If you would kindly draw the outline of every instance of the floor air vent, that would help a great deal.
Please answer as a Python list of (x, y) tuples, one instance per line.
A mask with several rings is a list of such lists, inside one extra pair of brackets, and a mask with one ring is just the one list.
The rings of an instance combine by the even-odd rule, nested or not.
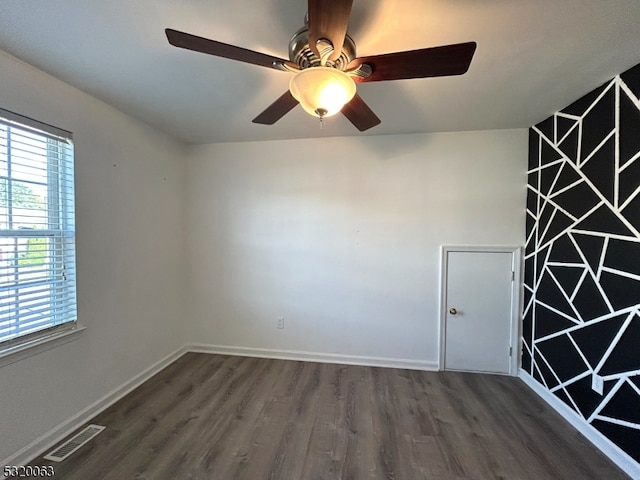
[(64, 460), (81, 447), (105, 429), (106, 427), (92, 424), (86, 427), (77, 434), (59, 446), (51, 452), (42, 458), (56, 462), (60, 462)]

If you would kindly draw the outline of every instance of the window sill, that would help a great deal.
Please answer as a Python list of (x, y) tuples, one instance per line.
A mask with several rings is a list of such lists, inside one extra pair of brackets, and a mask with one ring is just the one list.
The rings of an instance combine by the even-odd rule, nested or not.
[(56, 332), (49, 335), (34, 339), (31, 341), (14, 345), (4, 349), (0, 349), (0, 367), (19, 361), (31, 356), (35, 355), (78, 339), (80, 334), (87, 328), (79, 324), (71, 328)]

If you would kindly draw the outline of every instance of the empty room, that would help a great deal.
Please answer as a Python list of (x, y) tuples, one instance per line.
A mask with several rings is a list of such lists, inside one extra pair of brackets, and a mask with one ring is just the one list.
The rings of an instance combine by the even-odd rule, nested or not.
[(640, 3), (635, 0), (541, 0), (537, 2), (414, 0), (214, 0), (60, 1), (2, 0), (0, 6), (0, 466), (4, 478), (117, 479), (304, 479), (640, 479)]

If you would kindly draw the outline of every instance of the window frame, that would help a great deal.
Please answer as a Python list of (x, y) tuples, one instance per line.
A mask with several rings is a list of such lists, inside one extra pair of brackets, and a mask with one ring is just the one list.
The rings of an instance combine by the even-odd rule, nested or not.
[[(5, 184), (7, 225), (0, 232), (0, 238), (14, 244), (9, 262), (5, 268), (6, 274), (17, 278), (14, 283), (8, 282), (3, 286), (9, 299), (3, 306), (7, 311), (16, 310), (15, 316), (8, 316), (6, 322), (15, 322), (15, 328), (26, 328), (20, 321), (22, 300), (20, 289), (29, 289), (29, 283), (16, 277), (29, 268), (19, 263), (24, 255), (29, 255), (31, 244), (28, 239), (46, 239), (46, 249), (36, 248), (36, 259), (44, 263), (39, 272), (43, 279), (36, 282), (42, 285), (42, 289), (36, 291), (38, 312), (37, 330), (21, 332), (16, 336), (0, 341), (0, 366), (48, 349), (75, 339), (85, 328), (78, 323), (77, 305), (75, 252), (76, 248), (75, 217), (74, 151), (72, 132), (0, 108), (0, 124), (5, 134), (3, 147), (5, 156), (6, 171), (0, 173), (0, 178)], [(16, 134), (25, 138), (36, 135), (44, 148), (40, 154), (46, 177), (45, 183), (13, 176), (11, 169), (14, 157), (11, 147), (11, 136)], [(41, 218), (38, 222), (41, 228), (18, 227), (10, 220), (16, 207), (12, 189), (15, 182), (26, 184), (32, 183), (47, 193)], [(26, 239), (26, 251), (19, 254), (18, 239)], [(12, 303), (10, 298), (13, 287), (16, 300)], [(22, 147), (29, 146), (29, 140), (23, 140)], [(18, 160), (18, 165), (26, 166), (25, 160)], [(39, 209), (31, 207), (30, 214)], [(26, 316), (34, 316), (30, 311)]]

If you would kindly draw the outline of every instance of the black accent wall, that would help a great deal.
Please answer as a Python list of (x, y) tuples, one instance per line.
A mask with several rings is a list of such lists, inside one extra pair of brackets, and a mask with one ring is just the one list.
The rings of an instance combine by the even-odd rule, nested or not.
[[(527, 210), (527, 237), (525, 263), (525, 299), (522, 368), (581, 417), (638, 462), (640, 456), (640, 64), (617, 77), (530, 129)], [(603, 395), (592, 390), (593, 375), (604, 377)]]

